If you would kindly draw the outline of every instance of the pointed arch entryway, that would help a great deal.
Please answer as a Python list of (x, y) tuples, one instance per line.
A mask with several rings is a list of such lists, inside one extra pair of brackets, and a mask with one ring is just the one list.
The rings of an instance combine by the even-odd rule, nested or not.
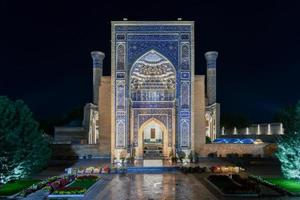
[[(161, 152), (163, 156), (168, 155), (168, 131), (165, 125), (159, 120), (153, 117), (149, 119), (141, 125), (138, 131), (138, 144), (139, 144), (136, 150), (137, 154), (136, 156), (139, 158), (144, 158), (145, 150), (145, 146), (149, 145), (160, 147), (162, 152)], [(157, 129), (157, 135), (154, 134), (155, 136), (153, 137), (153, 132), (151, 136), (150, 136), (153, 142), (152, 144), (148, 143), (149, 139), (147, 134), (145, 138), (146, 131), (150, 128), (149, 127), (152, 129)]]

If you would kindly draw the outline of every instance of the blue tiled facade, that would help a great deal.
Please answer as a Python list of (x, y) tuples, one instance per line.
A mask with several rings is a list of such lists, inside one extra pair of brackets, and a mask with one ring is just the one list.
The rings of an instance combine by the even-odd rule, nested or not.
[[(115, 128), (115, 149), (122, 149), (127, 148), (129, 144), (133, 144), (134, 146), (138, 146), (138, 131), (142, 124), (149, 119), (154, 118), (163, 123), (168, 130), (169, 143), (168, 146), (183, 149), (191, 149), (191, 133), (192, 121), (191, 117), (192, 107), (191, 99), (192, 95), (192, 52), (193, 23), (181, 24), (183, 23), (165, 24), (162, 23), (154, 24), (115, 23), (113, 26), (113, 57), (115, 65), (113, 71), (115, 79), (114, 82), (115, 92), (114, 96)], [(149, 52), (158, 57), (164, 63), (168, 63), (170, 70), (174, 68), (176, 82), (174, 83), (175, 91), (175, 97), (164, 101), (159, 99), (155, 101), (141, 100), (132, 99), (131, 93), (132, 75), (133, 68), (138, 61), (143, 62), (143, 56), (145, 57)], [(176, 130), (176, 144), (172, 144), (172, 130)], [(133, 129), (133, 141), (130, 141), (129, 133)], [(131, 117), (133, 120), (133, 128), (130, 122)], [(175, 119), (175, 128), (172, 122)]]

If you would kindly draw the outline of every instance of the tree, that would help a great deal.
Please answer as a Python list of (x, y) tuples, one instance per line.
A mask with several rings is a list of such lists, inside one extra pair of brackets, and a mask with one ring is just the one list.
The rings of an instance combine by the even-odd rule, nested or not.
[(291, 134), (287, 136), (279, 138), (278, 147), (277, 151), (275, 155), (279, 160), (281, 164), (281, 170), (284, 176), (289, 179), (296, 179), (300, 180), (300, 133), (295, 133), (297, 134)]
[(212, 143), (211, 138), (207, 136), (206, 137), (206, 144)]
[(299, 134), (300, 134), (300, 101), (298, 101), (296, 105), (296, 109), (294, 110), (296, 110), (295, 117), (295, 130), (296, 128), (295, 132)]
[(5, 97), (0, 95), (0, 183), (5, 183), (11, 180), (22, 178), (27, 176), (37, 171), (46, 166), (51, 154), (48, 137), (39, 129), (39, 125), (33, 118), (32, 113), (26, 104), (21, 100), (12, 101)]
[(300, 117), (300, 102), (299, 100), (297, 104), (288, 106), (283, 108), (276, 113), (274, 117), (274, 121), (282, 122), (286, 134), (293, 134), (298, 131), (299, 131), (299, 126), (300, 120), (299, 115)]
[(281, 168), (283, 175), (287, 178), (292, 179), (296, 179), (300, 180), (300, 126), (300, 101), (299, 101), (294, 108), (295, 110), (291, 113), (295, 113), (294, 114), (293, 116), (286, 115), (290, 118), (288, 120), (293, 119), (293, 124), (290, 124), (290, 128), (289, 131), (292, 131), (291, 132), (279, 138), (277, 151), (275, 155), (279, 160), (281, 164)]

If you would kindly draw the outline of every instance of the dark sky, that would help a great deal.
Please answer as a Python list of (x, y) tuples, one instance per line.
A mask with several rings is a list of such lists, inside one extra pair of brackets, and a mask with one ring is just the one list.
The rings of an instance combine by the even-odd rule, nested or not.
[(205, 61), (203, 55), (207, 50), (219, 50), (218, 69), (218, 100), (221, 104), (222, 112), (234, 112), (241, 113), (254, 121), (269, 121), (276, 110), (286, 105), (294, 103), (300, 98), (300, 1), (211, 1), (204, 3), (197, 1), (127, 1), (118, 2), (113, 0), (100, 1), (70, 1), (63, 3), (63, 1), (22, 1), (0, 0), (0, 95), (6, 95), (13, 99), (19, 98), (24, 100), (39, 118), (47, 118), (61, 115), (76, 107), (92, 100), (92, 71), (90, 51), (95, 50), (100, 50), (106, 53), (104, 74), (110, 74), (110, 20), (121, 20), (124, 16), (131, 20), (175, 20), (179, 17), (195, 21), (196, 47), (196, 74), (205, 74)]

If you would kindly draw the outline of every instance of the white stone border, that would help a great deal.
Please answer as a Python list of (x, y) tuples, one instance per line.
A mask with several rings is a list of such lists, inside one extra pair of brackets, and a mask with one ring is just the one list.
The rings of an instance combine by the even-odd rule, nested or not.
[(50, 195), (52, 194), (48, 195), (48, 198), (83, 198), (84, 196), (84, 194), (78, 195), (80, 194), (76, 195)]

